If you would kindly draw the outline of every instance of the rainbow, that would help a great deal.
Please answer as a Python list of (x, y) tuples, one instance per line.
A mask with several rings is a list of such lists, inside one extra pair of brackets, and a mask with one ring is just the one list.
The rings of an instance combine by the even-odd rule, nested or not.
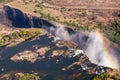
[(101, 43), (104, 53), (104, 57), (106, 58), (107, 62), (106, 66), (113, 68), (118, 69), (120, 68), (116, 57), (114, 57), (116, 56), (112, 54), (116, 52), (110, 49), (110, 42), (104, 35), (100, 30), (96, 30), (96, 34), (99, 38), (101, 40), (102, 44)]

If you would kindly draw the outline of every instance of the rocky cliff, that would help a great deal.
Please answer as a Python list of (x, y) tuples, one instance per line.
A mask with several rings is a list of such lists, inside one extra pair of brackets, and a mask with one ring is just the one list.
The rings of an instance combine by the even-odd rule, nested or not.
[(54, 26), (52, 24), (47, 21), (34, 16), (32, 16), (28, 14), (23, 13), (23, 12), (18, 9), (9, 7), (10, 6), (4, 6), (3, 11), (0, 12), (0, 19), (1, 23), (4, 23), (10, 26), (12, 26), (20, 28), (26, 28), (35, 27), (40, 28), (44, 26), (49, 26), (47, 27)]
[[(21, 43), (11, 47), (7, 47), (0, 55), (4, 55), (3, 58), (5, 55), (5, 59), (0, 61), (2, 69), (1, 70), (3, 71), (3, 67), (6, 73), (7, 72), (26, 72), (35, 73), (39, 74), (39, 76), (43, 75), (43, 79), (41, 80), (45, 80), (44, 77), (46, 75), (52, 75), (56, 77), (56, 79), (61, 80), (91, 80), (94, 76), (99, 75), (106, 72), (111, 69), (107, 67), (101, 66), (96, 65), (98, 64), (93, 64), (89, 59), (84, 53), (80, 53), (80, 54), (74, 57), (75, 51), (73, 50), (80, 50), (81, 48), (75, 43), (71, 41), (62, 39), (55, 41), (54, 40), (55, 36), (51, 36), (47, 31), (46, 35), (44, 31), (43, 32), (42, 30), (41, 35), (31, 39), (32, 40), (25, 41)], [(37, 17), (26, 14), (19, 10), (15, 8), (12, 8), (8, 6), (4, 6), (3, 10), (5, 11), (0, 12), (0, 22), (7, 25), (19, 28), (26, 28), (37, 27), (35, 28), (49, 27), (54, 26), (53, 24), (45, 20), (41, 19)], [(75, 32), (75, 31), (69, 28), (66, 28), (68, 32), (74, 34)], [(8, 78), (3, 78), (4, 72), (1, 72), (0, 71), (1, 75), (0, 74), (1, 80), (4, 80)], [(86, 36), (82, 39), (85, 41), (86, 41), (88, 37)], [(68, 56), (72, 54), (72, 56), (70, 57)], [(78, 34), (77, 37), (79, 36)], [(31, 56), (32, 54), (32, 58)]]
[[(91, 62), (87, 56), (83, 53), (79, 53), (77, 56), (73, 56), (77, 53), (78, 53), (77, 51), (81, 49), (77, 44), (71, 41), (66, 40), (62, 39), (54, 41), (54, 38), (56, 37), (49, 35), (49, 33), (47, 31), (43, 30), (41, 30), (41, 34), (29, 40), (25, 41), (22, 42), (16, 45), (9, 47), (9, 46), (1, 48), (0, 55), (1, 56), (0, 61), (1, 66), (0, 67), (1, 71), (0, 72), (0, 79), (3, 80), (11, 79), (16, 80), (15, 77), (17, 77), (15, 74), (20, 72), (36, 73), (44, 79), (41, 80), (47, 80), (43, 78), (47, 75), (52, 75), (58, 80), (90, 80), (95, 76), (103, 73), (111, 69), (106, 67), (96, 65), (96, 64), (91, 63)], [(8, 77), (4, 76), (6, 73), (10, 75)], [(9, 73), (10, 72), (12, 73)]]

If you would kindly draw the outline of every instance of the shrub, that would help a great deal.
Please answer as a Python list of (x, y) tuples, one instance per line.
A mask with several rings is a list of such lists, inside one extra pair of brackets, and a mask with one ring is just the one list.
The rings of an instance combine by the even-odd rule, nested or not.
[(104, 73), (102, 74), (97, 76), (92, 79), (95, 80), (107, 80), (105, 79), (110, 78), (110, 75), (106, 73)]
[(19, 77), (19, 80), (40, 80), (40, 77), (33, 74), (25, 73), (24, 75)]

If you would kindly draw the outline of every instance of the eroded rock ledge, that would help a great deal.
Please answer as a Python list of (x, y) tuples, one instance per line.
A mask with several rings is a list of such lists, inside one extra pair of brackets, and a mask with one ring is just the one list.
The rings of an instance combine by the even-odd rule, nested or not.
[(3, 11), (0, 12), (0, 23), (2, 23), (6, 24), (10, 26), (13, 26), (19, 28), (26, 28), (35, 27), (40, 28), (44, 26), (48, 27), (53, 26), (55, 26), (46, 20), (41, 19), (35, 16), (32, 16), (28, 14), (23, 13), (21, 10), (14, 8), (13, 8), (9, 6), (4, 5), (6, 6), (3, 7)]

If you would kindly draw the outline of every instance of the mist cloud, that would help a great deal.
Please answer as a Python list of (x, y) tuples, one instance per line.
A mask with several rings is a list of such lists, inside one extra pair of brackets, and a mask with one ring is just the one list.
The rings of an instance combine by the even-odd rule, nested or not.
[[(77, 32), (77, 30), (75, 34), (69, 34), (67, 30), (66, 31), (62, 25), (58, 25), (60, 26), (56, 28), (51, 27), (49, 30), (49, 32), (55, 36), (57, 36), (61, 38), (66, 40), (70, 40), (76, 43), (83, 49), (85, 53), (91, 61), (92, 62), (96, 64), (101, 65), (107, 66), (113, 68), (120, 68), (119, 62), (118, 62), (119, 60), (116, 56), (115, 52), (116, 54), (116, 52), (113, 48), (109, 47), (108, 48), (112, 51), (109, 51), (113, 53), (108, 53), (114, 55), (113, 57), (112, 55), (113, 61), (114, 63), (112, 64), (110, 63), (108, 58), (106, 57), (109, 56), (105, 54), (104, 45), (103, 47), (103, 42), (100, 37), (99, 37), (95, 31), (87, 32)], [(108, 40), (106, 44), (106, 45), (110, 46), (110, 42)]]

